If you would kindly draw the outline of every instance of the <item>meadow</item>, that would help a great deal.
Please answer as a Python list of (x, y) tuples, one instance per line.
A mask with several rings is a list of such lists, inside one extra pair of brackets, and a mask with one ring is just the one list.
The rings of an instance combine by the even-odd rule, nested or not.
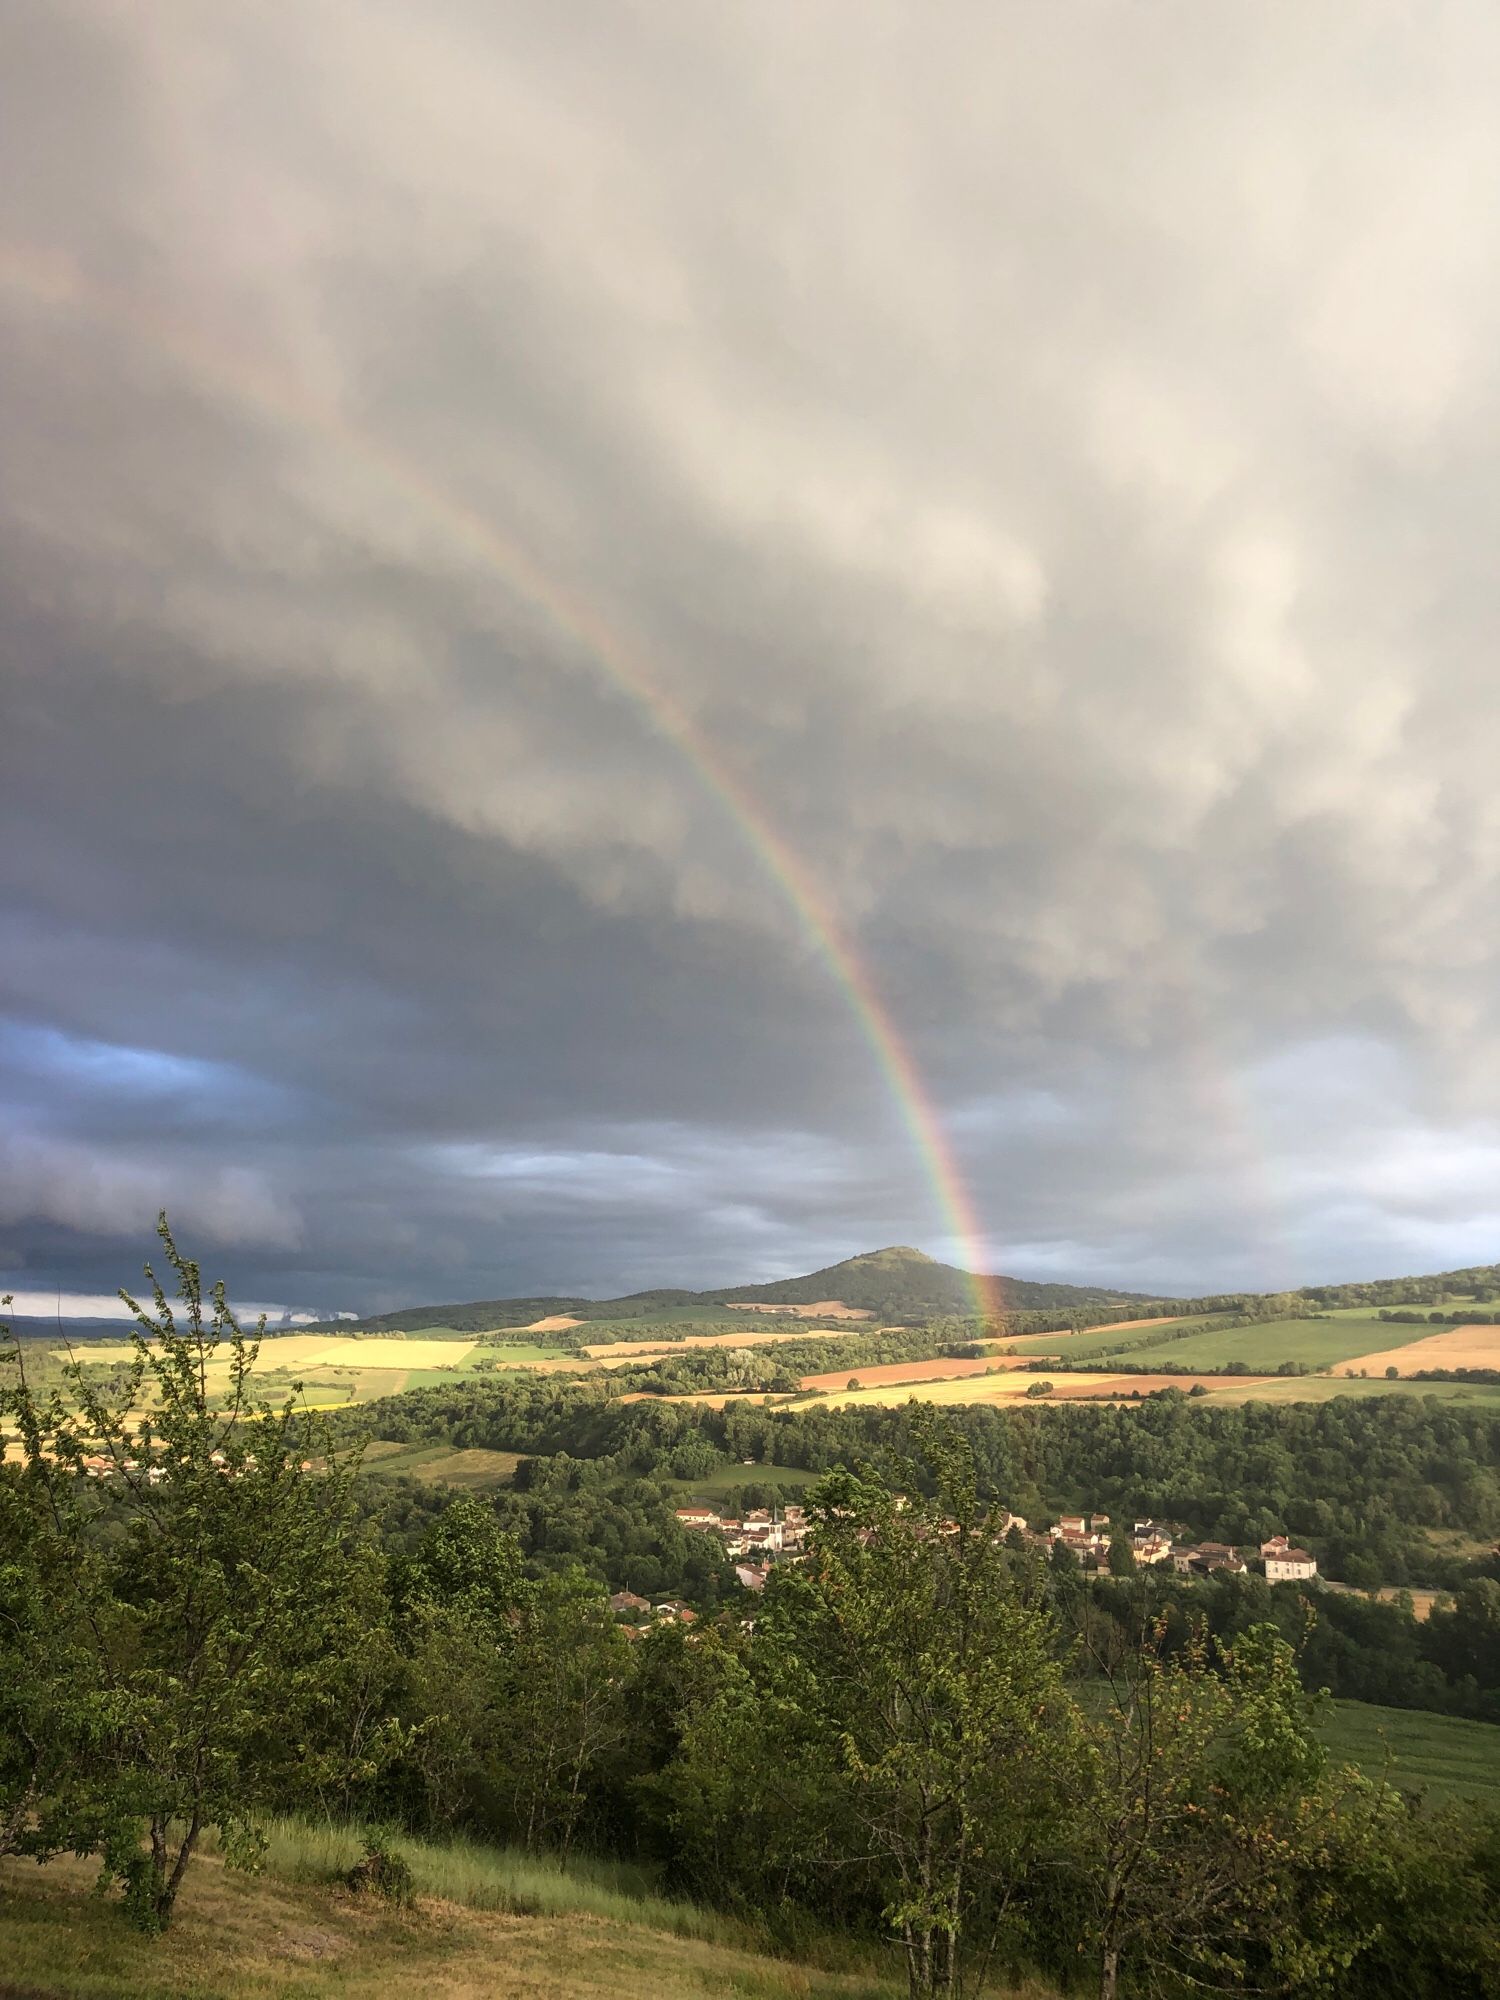
[(480, 1448), (463, 1448), (440, 1444), (405, 1444), (376, 1439), (366, 1446), (361, 1459), (361, 1470), (372, 1477), (411, 1477), (433, 1484), (449, 1486), (468, 1491), (492, 1491), (511, 1483), (521, 1454)]
[(1422, 1711), (1382, 1707), (1359, 1702), (1339, 1701), (1318, 1733), (1337, 1759), (1356, 1764), (1373, 1778), (1384, 1776), (1402, 1790), (1422, 1790), (1434, 1805), (1471, 1799), (1500, 1810), (1500, 1726)]
[(796, 1494), (814, 1484), (821, 1474), (803, 1468), (756, 1461), (746, 1464), (724, 1465), (690, 1479), (666, 1479), (661, 1482), (682, 1500), (707, 1503), (721, 1500), (747, 1486), (784, 1489)]
[[(827, 1358), (802, 1378), (796, 1404), (815, 1396), (833, 1406), (895, 1406), (914, 1398), (941, 1406), (1024, 1403), (1037, 1378), (1025, 1365), (1054, 1358), (1072, 1364), (1053, 1373), (1051, 1395), (1032, 1399), (1039, 1405), (1080, 1398), (1133, 1400), (1169, 1387), (1217, 1402), (1322, 1402), (1335, 1395), (1435, 1395), (1443, 1399), (1500, 1405), (1500, 1385), (1386, 1381), (1385, 1366), (1455, 1365), (1500, 1355), (1500, 1328), (1409, 1329), (1416, 1339), (1400, 1345), (1406, 1329), (1378, 1319), (1366, 1308), (1286, 1321), (1227, 1327), (1204, 1315), (1114, 1322), (1075, 1334), (1056, 1332), (987, 1343), (985, 1358), (942, 1357), (846, 1366), (838, 1357), (850, 1336), (877, 1330), (868, 1319), (825, 1319), (711, 1311), (698, 1307), (662, 1307), (628, 1320), (588, 1323), (586, 1343), (565, 1316), (527, 1327), (477, 1334), (438, 1324), (403, 1333), (269, 1333), (263, 1340), (257, 1379), (274, 1403), (300, 1383), (303, 1401), (320, 1410), (344, 1409), (402, 1393), (529, 1370), (563, 1377), (610, 1372), (696, 1350), (772, 1349), (788, 1341), (819, 1340)], [(133, 1357), (129, 1342), (104, 1339), (74, 1350), (88, 1363), (119, 1368)], [(401, 1469), (456, 1485), (493, 1483), (491, 1468), (436, 1470), (412, 1459)], [(761, 1401), (764, 1391), (740, 1391), (677, 1397), (718, 1409), (731, 1401)], [(1274, 1371), (1287, 1363), (1318, 1372), (1280, 1377)], [(227, 1362), (210, 1370), (228, 1384)], [(575, 1344), (558, 1345), (544, 1327)]]
[(1237, 1327), (1209, 1327), (1200, 1333), (1131, 1348), (1128, 1358), (1133, 1365), (1160, 1364), (1215, 1370), (1240, 1362), (1252, 1373), (1272, 1374), (1283, 1363), (1302, 1363), (1317, 1370), (1353, 1360), (1391, 1344), (1391, 1326), (1370, 1316), (1364, 1318), (1308, 1319), (1268, 1322)]
[(67, 1858), (46, 1865), (0, 1863), (0, 1993), (25, 2000), (227, 2000), (390, 2000), (391, 1994), (430, 1993), (451, 2000), (629, 2000), (647, 1991), (660, 2000), (697, 2000), (710, 1991), (732, 2000), (896, 2000), (898, 1985), (844, 1950), (845, 1969), (828, 1970), (771, 1958), (735, 1920), (654, 1894), (639, 1871), (580, 1862), (569, 1867), (468, 1843), (395, 1842), (413, 1868), (419, 1901), (407, 1911), (347, 1892), (335, 1879), (360, 1858), (363, 1843), (351, 1829), (282, 1823), (273, 1829), (265, 1870), (254, 1876), (230, 1869), (211, 1852), (194, 1864), (171, 1932), (156, 1940), (128, 1928), (108, 1901), (92, 1893), (98, 1863)]
[[(544, 1371), (585, 1369), (591, 1364), (561, 1347), (522, 1340), (487, 1345), (471, 1334), (433, 1329), (409, 1336), (389, 1335), (268, 1334), (262, 1340), (256, 1375), (261, 1392), (277, 1404), (300, 1382), (302, 1400), (313, 1409), (337, 1409), (424, 1387), (511, 1370), (534, 1368)], [(48, 1358), (55, 1363), (72, 1358), (93, 1366), (121, 1368), (130, 1364), (135, 1352), (129, 1342), (92, 1342), (71, 1352), (48, 1343)], [(208, 1363), (210, 1388), (227, 1388), (231, 1372), (227, 1355)]]
[(1500, 1410), (1500, 1385), (1493, 1385), (1370, 1378), (1343, 1374), (1273, 1378), (1256, 1381), (1246, 1377), (1219, 1378), (1209, 1392), (1211, 1400), (1223, 1403), (1266, 1402), (1325, 1402), (1337, 1397), (1357, 1396), (1363, 1398), (1434, 1398), (1446, 1402), (1477, 1404)]
[(1105, 1326), (1087, 1328), (1076, 1333), (1061, 1331), (998, 1339), (986, 1344), (996, 1354), (1014, 1354), (1042, 1357), (1054, 1356), (1086, 1359), (1130, 1349), (1135, 1340), (1148, 1341), (1155, 1328), (1164, 1334), (1175, 1328), (1187, 1326), (1212, 1326), (1214, 1316), (1198, 1314), (1151, 1320), (1113, 1322)]

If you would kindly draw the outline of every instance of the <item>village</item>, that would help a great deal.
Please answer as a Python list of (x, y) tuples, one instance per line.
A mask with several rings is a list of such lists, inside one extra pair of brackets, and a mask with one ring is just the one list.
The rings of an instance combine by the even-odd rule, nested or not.
[[(1316, 1557), (1284, 1535), (1273, 1535), (1252, 1552), (1213, 1541), (1193, 1541), (1179, 1524), (1136, 1519), (1127, 1535), (1117, 1535), (1108, 1514), (1064, 1516), (1049, 1527), (1033, 1531), (1025, 1518), (1001, 1507), (994, 1516), (994, 1536), (1019, 1550), (1030, 1549), (1051, 1558), (1065, 1551), (1083, 1574), (1096, 1575), (1142, 1568), (1167, 1568), (1188, 1579), (1259, 1573), (1270, 1583), (1321, 1581)], [(809, 1521), (801, 1505), (747, 1509), (740, 1517), (724, 1516), (706, 1503), (677, 1507), (674, 1517), (685, 1530), (720, 1536), (742, 1588), (759, 1594), (775, 1565), (804, 1561)], [(676, 1599), (658, 1603), (624, 1590), (609, 1599), (613, 1612), (635, 1630), (650, 1622), (694, 1623), (696, 1612)], [(1128, 1563), (1113, 1552), (1128, 1549)]]

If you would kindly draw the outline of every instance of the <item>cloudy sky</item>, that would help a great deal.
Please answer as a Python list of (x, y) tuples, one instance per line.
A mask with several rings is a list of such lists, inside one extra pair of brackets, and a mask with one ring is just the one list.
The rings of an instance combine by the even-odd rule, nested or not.
[(25, 1297), (104, 1292), (137, 1272), (158, 1206), (241, 1295), (310, 1310), (784, 1274), (891, 1240), (969, 1254), (843, 973), (884, 1008), (962, 1180), (993, 1269), (1187, 1289), (1398, 1272), (1500, 1256), (1500, 621), (1494, 553), (1500, 538), (1500, 14), (1488, 6), (787, 5), (305, 0), (299, 7), (14, 0), (0, 33), (0, 1279)]

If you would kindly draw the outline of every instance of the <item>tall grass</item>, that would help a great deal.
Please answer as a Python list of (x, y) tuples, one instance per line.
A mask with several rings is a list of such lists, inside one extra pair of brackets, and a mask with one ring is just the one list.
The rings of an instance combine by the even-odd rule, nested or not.
[[(732, 1917), (654, 1893), (647, 1872), (630, 1864), (581, 1858), (566, 1863), (513, 1849), (485, 1846), (460, 1838), (437, 1843), (395, 1832), (381, 1835), (382, 1844), (402, 1856), (411, 1868), (417, 1893), (470, 1908), (542, 1916), (585, 1914), (730, 1947), (753, 1948), (758, 1942), (746, 1926)], [(330, 1882), (342, 1878), (364, 1857), (368, 1829), (356, 1824), (285, 1818), (270, 1823), (264, 1867), (269, 1874), (291, 1882)]]

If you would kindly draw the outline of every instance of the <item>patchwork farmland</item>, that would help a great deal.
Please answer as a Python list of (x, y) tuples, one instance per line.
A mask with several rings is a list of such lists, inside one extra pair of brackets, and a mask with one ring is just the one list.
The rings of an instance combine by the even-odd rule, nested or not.
[[(258, 1379), (274, 1402), (299, 1387), (308, 1406), (333, 1411), (416, 1391), (522, 1373), (596, 1382), (601, 1393), (619, 1373), (645, 1367), (664, 1379), (652, 1393), (714, 1409), (742, 1401), (890, 1407), (915, 1399), (940, 1406), (1130, 1402), (1170, 1389), (1218, 1404), (1323, 1402), (1334, 1396), (1437, 1396), (1446, 1401), (1500, 1405), (1500, 1384), (1416, 1381), (1418, 1371), (1500, 1368), (1500, 1326), (1460, 1325), (1406, 1327), (1360, 1307), (1235, 1325), (1224, 1311), (1179, 1315), (1139, 1312), (1094, 1325), (964, 1341), (964, 1318), (892, 1327), (884, 1315), (821, 1293), (807, 1303), (769, 1299), (687, 1303), (666, 1296), (620, 1320), (563, 1309), (488, 1332), (476, 1309), (447, 1308), (453, 1320), (363, 1330), (272, 1333), (263, 1340)], [(134, 1352), (126, 1340), (91, 1340), (76, 1356), (94, 1367), (127, 1366)], [(705, 1371), (712, 1356), (728, 1361), (745, 1355), (748, 1370)], [(211, 1370), (228, 1388), (228, 1363)]]

